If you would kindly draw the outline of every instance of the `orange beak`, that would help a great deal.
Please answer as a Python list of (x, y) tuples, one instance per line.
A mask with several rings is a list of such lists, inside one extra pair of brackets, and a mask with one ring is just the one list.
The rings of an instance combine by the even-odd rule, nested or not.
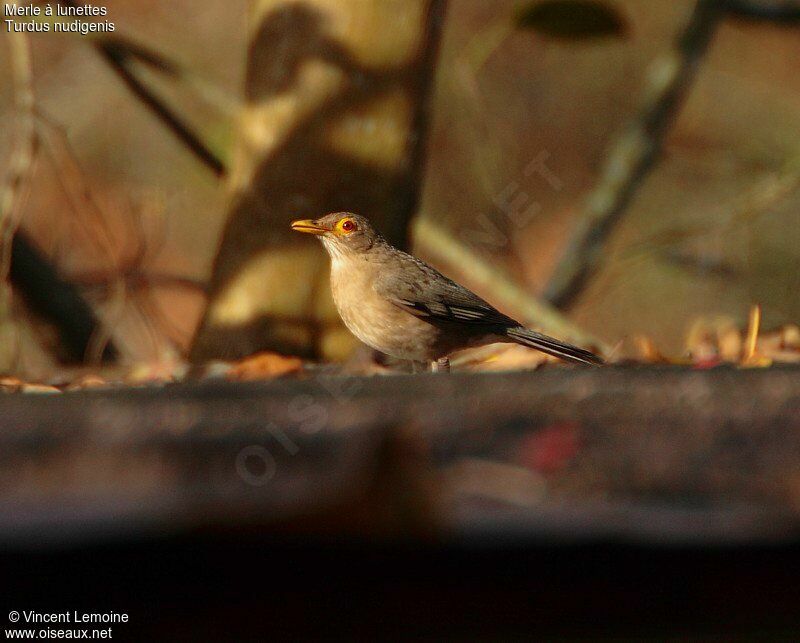
[(304, 233), (319, 235), (323, 235), (330, 230), (318, 225), (315, 221), (306, 219), (308, 220), (297, 220), (292, 222), (291, 225), (292, 230)]

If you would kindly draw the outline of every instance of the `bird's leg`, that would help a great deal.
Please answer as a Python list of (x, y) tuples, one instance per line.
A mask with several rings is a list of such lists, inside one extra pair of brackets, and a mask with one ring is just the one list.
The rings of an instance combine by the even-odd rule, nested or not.
[(450, 373), (450, 362), (448, 357), (444, 357), (438, 359), (431, 362), (431, 372), (437, 372)]

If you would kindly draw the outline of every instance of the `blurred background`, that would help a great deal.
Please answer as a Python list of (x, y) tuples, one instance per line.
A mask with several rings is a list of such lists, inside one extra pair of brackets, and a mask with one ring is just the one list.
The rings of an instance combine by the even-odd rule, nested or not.
[[(742, 638), (797, 640), (796, 573), (800, 496), (800, 396), (796, 367), (753, 368), (800, 361), (800, 4), (780, 0), (106, 0), (108, 31), (86, 34), (28, 33), (0, 26), (0, 565), (14, 586), (8, 609), (26, 610), (47, 600), (92, 612), (106, 605), (131, 614), (130, 640), (263, 640), (264, 633), (386, 634), (528, 639), (534, 630), (575, 637)], [(364, 213), (394, 244), (412, 251), (524, 323), (623, 361), (673, 365), (442, 377), (326, 377), (376, 372), (339, 320), (328, 292), (328, 258), (315, 240), (291, 232), (289, 221), (342, 210)], [(454, 370), (510, 370), (541, 365), (541, 355), (522, 349), (454, 364)], [(235, 380), (298, 375), (260, 385), (219, 381), (219, 374)], [(175, 386), (104, 386), (184, 380)], [(14, 19), (39, 28), (53, 19)]]
[[(623, 356), (632, 337), (647, 335), (663, 353), (680, 357), (696, 324), (744, 326), (750, 303), (762, 303), (765, 327), (778, 327), (800, 318), (800, 188), (800, 42), (790, 9), (776, 2), (731, 3), (603, 0), (599, 2), (440, 0), (406, 2), (110, 0), (106, 3), (114, 34), (3, 34), (0, 49), (0, 105), (6, 125), (0, 133), (0, 167), (9, 168), (2, 193), (13, 209), (3, 216), (57, 273), (94, 312), (87, 339), (65, 358), (63, 317), (35, 301), (55, 296), (33, 273), (16, 253), (10, 267), (15, 297), (4, 299), (0, 369), (30, 377), (48, 377), (61, 362), (97, 360), (109, 344), (124, 363), (241, 357), (264, 348), (314, 358), (345, 359), (353, 347), (325, 295), (325, 257), (316, 244), (288, 233), (289, 220), (343, 208), (370, 216), (390, 236), (508, 312), (560, 336), (604, 345)], [(28, 88), (34, 96), (29, 110), (19, 98)], [(11, 185), (23, 149), (21, 180)]]

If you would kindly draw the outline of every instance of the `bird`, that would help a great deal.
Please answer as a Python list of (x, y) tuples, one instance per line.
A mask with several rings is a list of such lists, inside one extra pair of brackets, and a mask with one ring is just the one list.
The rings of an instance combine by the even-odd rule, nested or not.
[(360, 341), (383, 354), (399, 359), (428, 364), (432, 371), (449, 371), (449, 356), (459, 350), (494, 343), (517, 343), (570, 362), (591, 366), (603, 365), (603, 360), (591, 352), (529, 329), (500, 311), (471, 291), (445, 276), (427, 263), (394, 247), (375, 230), (366, 217), (348, 212), (334, 212), (317, 219), (294, 220), (291, 224), (292, 230), (318, 236), (331, 259), (330, 282), (334, 303), (345, 325)]

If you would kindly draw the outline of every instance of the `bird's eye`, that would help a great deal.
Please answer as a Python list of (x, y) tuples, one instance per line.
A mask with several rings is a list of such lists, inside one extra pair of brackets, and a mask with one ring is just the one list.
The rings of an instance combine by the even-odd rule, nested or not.
[(349, 233), (355, 231), (357, 227), (356, 223), (350, 219), (345, 219), (341, 224), (341, 229), (345, 232)]

